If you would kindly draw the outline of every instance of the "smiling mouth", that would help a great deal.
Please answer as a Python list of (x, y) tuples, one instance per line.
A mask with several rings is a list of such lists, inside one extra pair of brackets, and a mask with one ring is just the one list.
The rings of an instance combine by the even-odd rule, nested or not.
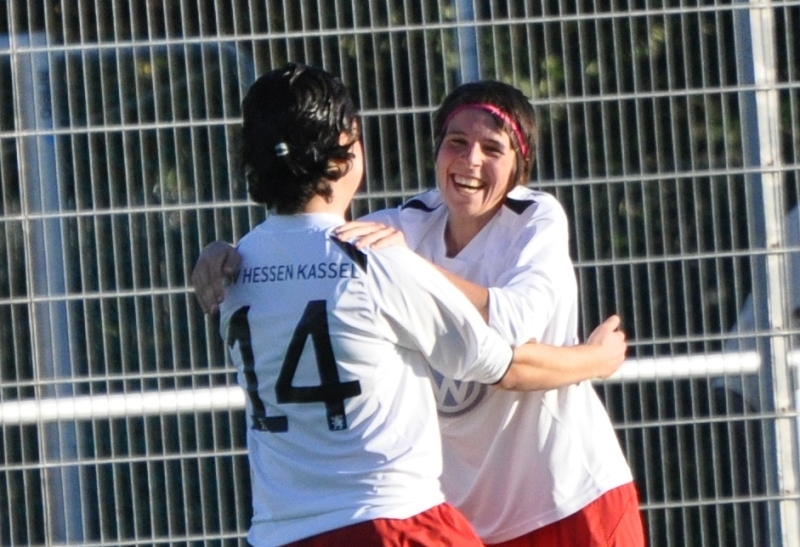
[(455, 175), (452, 177), (454, 184), (457, 188), (465, 190), (471, 193), (476, 192), (484, 187), (483, 183), (479, 180), (474, 178)]

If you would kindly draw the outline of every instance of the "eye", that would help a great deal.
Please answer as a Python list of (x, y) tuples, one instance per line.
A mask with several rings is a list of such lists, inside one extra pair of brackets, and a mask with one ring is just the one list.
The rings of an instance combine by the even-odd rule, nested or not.
[(458, 135), (448, 135), (445, 139), (446, 143), (452, 146), (464, 146), (467, 144), (467, 140), (465, 137)]
[(483, 148), (486, 154), (495, 157), (500, 157), (504, 155), (506, 150), (501, 145), (491, 144), (484, 144)]

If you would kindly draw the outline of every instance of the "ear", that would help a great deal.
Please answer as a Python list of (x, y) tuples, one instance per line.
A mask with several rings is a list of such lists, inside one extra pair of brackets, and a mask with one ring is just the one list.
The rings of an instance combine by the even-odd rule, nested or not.
[(334, 174), (335, 178), (328, 179), (329, 183), (333, 183), (337, 182), (348, 174), (352, 167), (352, 160), (335, 159), (331, 159), (328, 172)]

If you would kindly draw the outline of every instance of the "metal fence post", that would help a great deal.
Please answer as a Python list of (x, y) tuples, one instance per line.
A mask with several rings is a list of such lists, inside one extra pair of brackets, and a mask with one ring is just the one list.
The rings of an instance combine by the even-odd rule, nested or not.
[[(480, 68), (479, 64), (477, 30), (475, 26), (458, 26), (458, 39), (460, 83), (464, 83), (476, 81), (480, 80)], [(456, 6), (456, 19), (459, 25), (466, 23), (475, 23), (475, 14), (473, 0), (458, 0)]]
[[(15, 87), (17, 116), (20, 130), (31, 133), (18, 139), (23, 160), (24, 212), (27, 216), (26, 260), (30, 278), (28, 292), (31, 309), (35, 354), (36, 379), (40, 387), (38, 394), (41, 398), (74, 396), (72, 364), (69, 313), (65, 296), (67, 292), (62, 220), (58, 215), (61, 211), (61, 193), (59, 186), (54, 114), (52, 110), (49, 56), (33, 49), (47, 45), (45, 34), (19, 34), (11, 36), (12, 50), (16, 49), (17, 82)], [(45, 537), (54, 542), (82, 542), (84, 538), (81, 516), (81, 484), (75, 423), (40, 423), (40, 456), (43, 466), (43, 481), (46, 522)]]
[[(782, 252), (770, 252), (785, 247), (784, 219), (783, 178), (778, 166), (781, 160), (779, 141), (778, 97), (776, 89), (774, 31), (774, 14), (770, 0), (738, 0), (741, 8), (736, 10), (737, 26), (737, 59), (740, 86), (752, 89), (742, 91), (742, 133), (745, 168), (754, 170), (746, 174), (751, 247), (767, 251), (753, 257), (753, 296), (756, 333), (769, 333), (758, 340), (764, 364), (762, 379), (762, 398), (776, 414), (775, 426), (768, 443), (773, 445), (775, 457), (768, 481), (780, 496), (797, 490), (798, 460), (798, 445), (792, 420), (781, 415), (792, 412), (792, 380), (788, 360), (789, 345), (784, 333), (788, 324), (787, 303), (786, 257)], [(800, 504), (795, 500), (786, 499), (779, 502), (777, 513), (771, 512), (773, 544), (794, 547), (800, 546)]]

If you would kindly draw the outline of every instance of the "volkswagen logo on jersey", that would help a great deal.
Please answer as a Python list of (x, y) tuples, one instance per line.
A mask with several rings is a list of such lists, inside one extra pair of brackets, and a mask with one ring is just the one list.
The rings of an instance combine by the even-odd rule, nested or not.
[(487, 391), (487, 386), (479, 382), (463, 382), (444, 377), (436, 371), (431, 369), (434, 385), (439, 415), (447, 417), (455, 417), (470, 411), (482, 401)]

